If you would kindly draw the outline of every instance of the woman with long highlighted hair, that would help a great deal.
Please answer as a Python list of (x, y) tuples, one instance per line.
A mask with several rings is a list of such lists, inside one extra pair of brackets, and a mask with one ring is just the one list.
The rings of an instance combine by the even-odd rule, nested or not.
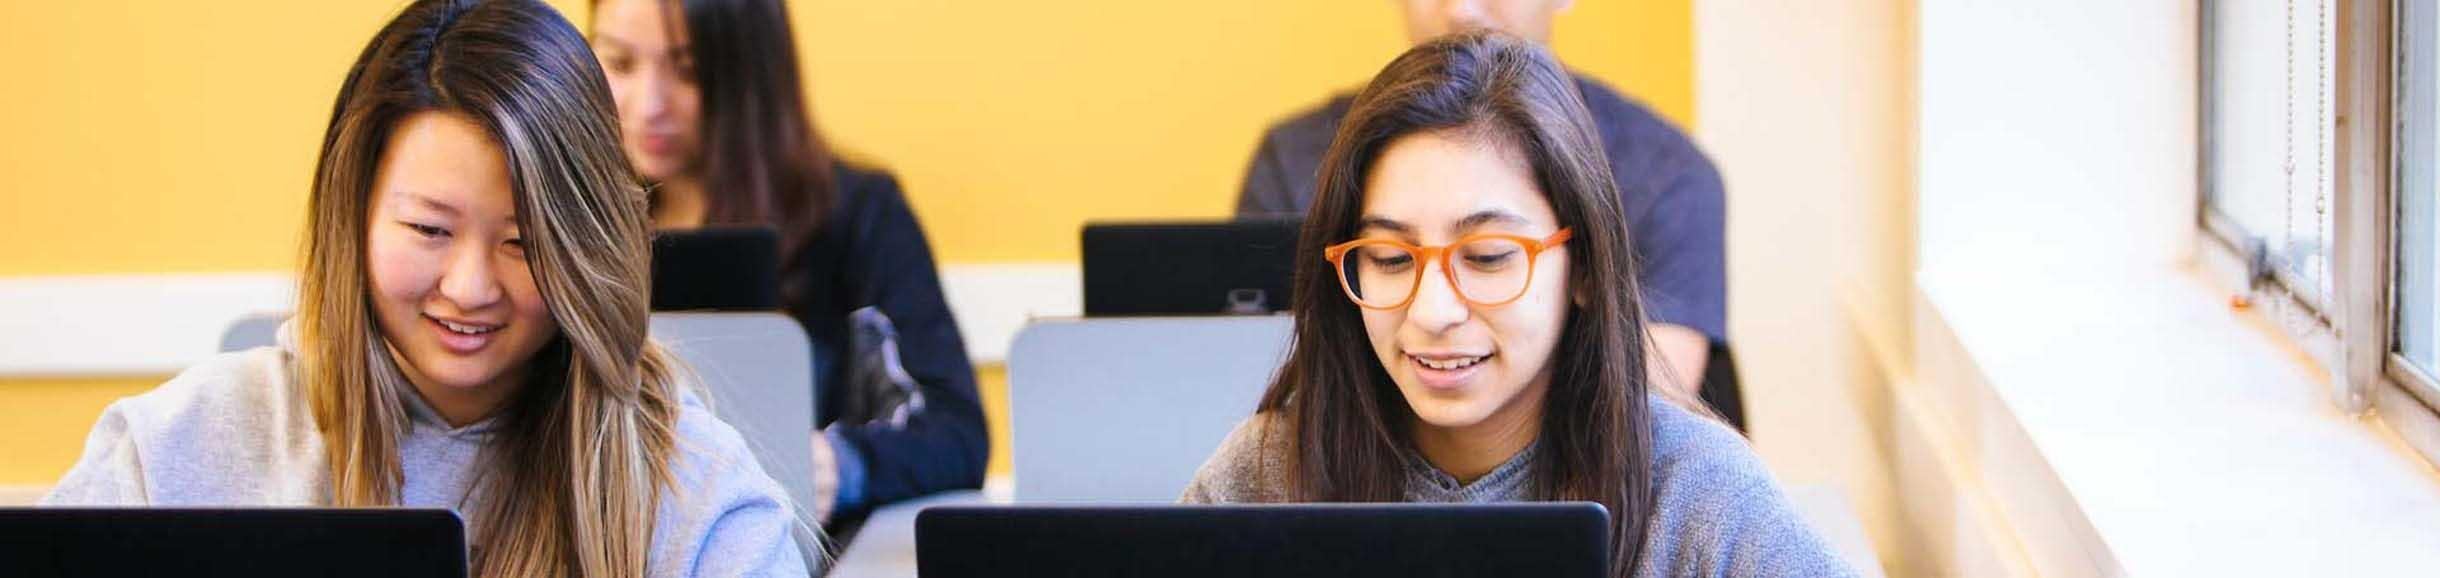
[(296, 316), (281, 332), (280, 344), (209, 358), (153, 391), (113, 403), (94, 428), (82, 459), (45, 500), (48, 504), (183, 506), (410, 506), (454, 509), (468, 521), (472, 568), (478, 576), (713, 576), (805, 573), (791, 507), (734, 430), (703, 408), (678, 361), (647, 339), (650, 217), (641, 182), (622, 154), (610, 91), (581, 34), (549, 7), (532, 1), (425, 0), (410, 5), (375, 36), (349, 71), (328, 125), (311, 193)]

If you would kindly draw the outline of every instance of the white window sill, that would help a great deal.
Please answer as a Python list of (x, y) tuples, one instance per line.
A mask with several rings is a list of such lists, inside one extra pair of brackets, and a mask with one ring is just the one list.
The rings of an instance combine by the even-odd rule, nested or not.
[(2440, 572), (2440, 476), (2378, 420), (2342, 414), (2331, 401), (2327, 377), (2272, 321), (2230, 308), (2228, 292), (2189, 272), (2164, 267), (2127, 271), (2086, 271), (1993, 259), (1994, 266), (1918, 274), (1917, 373), (1938, 404), (2039, 574), (2050, 576), (2432, 575)]

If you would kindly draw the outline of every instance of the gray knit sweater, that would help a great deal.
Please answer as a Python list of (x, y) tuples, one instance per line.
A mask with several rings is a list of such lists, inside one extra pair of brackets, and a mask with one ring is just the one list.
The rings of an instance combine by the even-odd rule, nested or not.
[[(82, 457), (43, 500), (44, 505), (167, 506), (312, 506), (331, 502), (323, 451), (326, 441), (316, 427), (302, 386), (293, 379), (296, 358), (290, 348), (264, 347), (212, 357), (150, 392), (117, 401), (108, 407), (90, 434)], [(663, 578), (698, 576), (804, 576), (808, 571), (793, 538), (794, 514), (778, 484), (766, 475), (740, 435), (709, 412), (690, 390), (685, 392), (676, 426), (677, 444), (671, 467), (676, 485), (659, 500), (648, 553), (646, 577)], [(403, 393), (412, 425), (397, 449), (404, 475), (400, 506), (456, 509), (462, 517), (475, 515), (474, 477), (494, 425), (489, 420), (451, 428), (416, 395)], [(470, 542), (480, 548), (482, 537), (469, 535)]]
[[(1780, 576), (1855, 576), (1855, 572), (1801, 519), (1741, 437), (1713, 421), (1701, 418), (1660, 398), (1651, 397), (1654, 459), (1647, 470), (1659, 495), (1635, 575), (1641, 577)], [(1277, 417), (1265, 412), (1243, 421), (1199, 470), (1181, 500), (1190, 503), (1256, 503), (1288, 501), (1284, 457), (1292, 442), (1284, 435), (1269, 435)], [(1411, 502), (1476, 503), (1534, 500), (1531, 463), (1540, 455), (1537, 442), (1471, 484), (1463, 484), (1407, 451), (1406, 499)]]

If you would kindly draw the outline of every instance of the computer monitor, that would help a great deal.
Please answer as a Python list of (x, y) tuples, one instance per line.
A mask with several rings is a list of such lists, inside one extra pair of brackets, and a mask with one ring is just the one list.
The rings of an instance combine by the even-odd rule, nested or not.
[(338, 509), (292, 508), (197, 509), (153, 508), (0, 508), (0, 574), (15, 576), (256, 576), (260, 577), (355, 576), (462, 578), (469, 572), (463, 522), (451, 511), (436, 509)]
[(1104, 223), (1087, 224), (1082, 233), (1085, 316), (1262, 314), (1285, 311), (1289, 308), (1299, 229), (1299, 220), (1241, 220), (1237, 221)]
[(1190, 506), (938, 506), (919, 512), (916, 523), (918, 573), (927, 578), (1034, 576), (1160, 576), (1181, 578), (1233, 576), (1429, 577), (1434, 576), (1535, 576), (1595, 578), (1606, 576), (1610, 520), (1603, 506), (1585, 501), (1492, 504), (1306, 504)]
[(700, 229), (659, 231), (653, 237), (651, 310), (657, 311), (765, 311), (781, 309), (779, 248), (780, 236), (776, 230), (766, 227), (713, 227)]

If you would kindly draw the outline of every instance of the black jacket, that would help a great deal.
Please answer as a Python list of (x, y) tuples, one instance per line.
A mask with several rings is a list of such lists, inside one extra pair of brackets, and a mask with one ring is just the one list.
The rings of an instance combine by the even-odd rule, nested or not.
[[(842, 515), (854, 515), (867, 508), (945, 490), (979, 488), (984, 478), (990, 444), (973, 370), (955, 320), (944, 299), (937, 268), (926, 237), (893, 175), (834, 163), (835, 197), (822, 229), (782, 272), (784, 283), (803, 288), (786, 303), (787, 312), (805, 327), (814, 345), (819, 384), (843, 384), (849, 372), (850, 312), (876, 306), (897, 327), (900, 359), (924, 398), (924, 408), (901, 427), (858, 424), (840, 428), (840, 435), (863, 462), (864, 478), (860, 503)], [(825, 428), (838, 419), (843, 387), (823, 387), (817, 424)]]

